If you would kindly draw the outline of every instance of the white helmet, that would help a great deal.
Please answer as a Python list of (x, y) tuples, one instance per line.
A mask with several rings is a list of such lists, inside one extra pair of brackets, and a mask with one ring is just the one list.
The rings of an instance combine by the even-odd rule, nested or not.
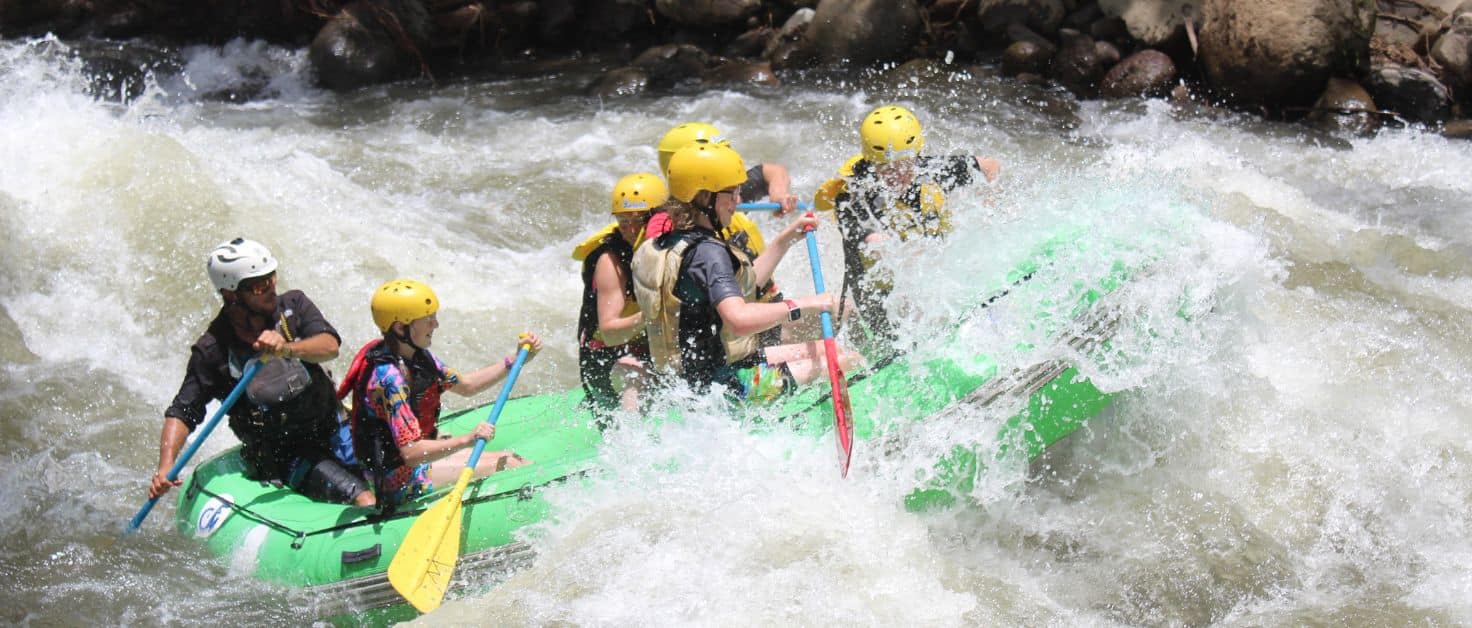
[(276, 270), (278, 262), (263, 245), (255, 241), (242, 238), (236, 238), (218, 246), (210, 252), (207, 264), (208, 274), (215, 287), (221, 290), (236, 290), (239, 283), (243, 280), (266, 275)]

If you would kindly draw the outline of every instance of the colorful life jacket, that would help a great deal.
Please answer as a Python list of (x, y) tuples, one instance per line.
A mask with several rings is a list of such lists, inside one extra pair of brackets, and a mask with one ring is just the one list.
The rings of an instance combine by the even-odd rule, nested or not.
[(688, 377), (687, 368), (713, 372), (719, 363), (685, 364), (693, 356), (722, 355), (726, 364), (735, 363), (753, 354), (759, 346), (757, 336), (736, 336), (720, 324), (712, 303), (704, 318), (720, 328), (720, 335), (711, 334), (705, 321), (688, 320), (687, 305), (675, 294), (676, 286), (686, 269), (688, 254), (697, 243), (707, 240), (719, 240), (732, 258), (736, 271), (736, 279), (747, 301), (755, 300), (757, 294), (750, 257), (743, 251), (705, 231), (686, 230), (676, 232), (647, 243), (634, 252), (633, 263), (635, 297), (643, 311), (651, 358), (656, 370)]
[(407, 362), (392, 352), (382, 339), (376, 339), (364, 345), (354, 358), (336, 392), (338, 400), (353, 395), (350, 415), (355, 453), (364, 466), (378, 478), (386, 478), (390, 472), (405, 464), (389, 425), (384, 420), (366, 420), (367, 388), (372, 374), (379, 366), (391, 364), (398, 368), (410, 386), (410, 400), (424, 440), (437, 437), (437, 422), (441, 408), (441, 398), (444, 388), (441, 375), (432, 357), (425, 351), (419, 351)]

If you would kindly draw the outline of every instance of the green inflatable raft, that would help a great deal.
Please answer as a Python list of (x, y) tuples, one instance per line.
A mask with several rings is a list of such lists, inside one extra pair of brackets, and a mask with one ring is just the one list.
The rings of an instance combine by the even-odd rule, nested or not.
[[(199, 539), (211, 552), (264, 580), (309, 590), (328, 607), (316, 609), (326, 616), (383, 607), (408, 608), (386, 579), (387, 567), (416, 517), (443, 496), (448, 486), (386, 515), (367, 509), (315, 502), (290, 491), (244, 478), (238, 450), (229, 450), (198, 466), (179, 494), (175, 520), (179, 533)], [(1000, 364), (980, 352), (967, 358), (919, 360), (903, 355), (873, 361), (863, 372), (849, 374), (851, 402), (855, 419), (855, 457), (883, 455), (887, 441), (926, 420), (938, 420), (953, 409), (980, 408), (1007, 399), (1006, 408), (1022, 408), (1002, 424), (991, 447), (957, 447), (941, 456), (905, 502), (914, 511), (942, 507), (967, 494), (987, 465), (1006, 455), (1031, 459), (1105, 408), (1111, 400), (1070, 366), (1058, 360), (1020, 366)], [(597, 473), (601, 435), (577, 391), (510, 399), (500, 416), (494, 448), (514, 450), (534, 462), (471, 483), (465, 494), (458, 574), (512, 570), (532, 557), (529, 547), (515, 537), (518, 529), (541, 520), (549, 513), (539, 489)], [(1034, 315), (1026, 322), (1046, 337), (1084, 351), (1108, 341), (1116, 321), (1101, 300), (1125, 281), (1128, 271), (1119, 263), (1093, 279), (1080, 279), (1054, 259), (1060, 247), (1082, 247), (1081, 239), (1055, 239), (981, 295), (957, 320), (963, 320), (1003, 300), (1025, 299)], [(753, 412), (759, 430), (777, 425), (819, 438), (834, 438), (831, 402), (824, 380), (766, 406), (732, 413)], [(490, 415), (491, 403), (445, 417), (440, 429), (453, 434), (466, 433)], [(1042, 277), (1050, 277), (1047, 290), (1029, 290)]]

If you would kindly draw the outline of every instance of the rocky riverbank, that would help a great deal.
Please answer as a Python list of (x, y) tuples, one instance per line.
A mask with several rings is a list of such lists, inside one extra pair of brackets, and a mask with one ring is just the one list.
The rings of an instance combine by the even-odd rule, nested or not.
[[(742, 84), (779, 85), (785, 77), (811, 68), (879, 66), (904, 62), (910, 72), (985, 64), (1021, 81), (1056, 83), (1081, 98), (1162, 97), (1228, 107), (1362, 135), (1386, 124), (1422, 123), (1453, 136), (1472, 136), (1472, 63), (1472, 0), (1040, 0), (70, 0), (0, 0), (0, 35), (14, 37), (53, 33), (66, 40), (88, 40), (115, 77), (157, 61), (148, 51), (177, 44), (218, 43), (243, 37), (308, 48), (319, 84), (338, 91), (398, 80), (442, 80), (460, 75), (494, 73), (591, 56), (614, 65), (589, 87), (590, 93), (613, 98), (685, 87)], [(101, 91), (127, 97), (128, 85), (110, 85)], [(130, 40), (126, 45), (95, 45), (97, 40)]]

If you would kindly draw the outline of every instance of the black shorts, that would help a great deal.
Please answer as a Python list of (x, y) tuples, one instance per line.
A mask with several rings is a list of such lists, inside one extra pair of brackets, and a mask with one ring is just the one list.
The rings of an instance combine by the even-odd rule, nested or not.
[(358, 474), (351, 472), (335, 459), (322, 459), (314, 462), (306, 459), (299, 459), (293, 463), (287, 478), (287, 486), (313, 500), (335, 503), (351, 504), (358, 495), (369, 490), (367, 482)]

